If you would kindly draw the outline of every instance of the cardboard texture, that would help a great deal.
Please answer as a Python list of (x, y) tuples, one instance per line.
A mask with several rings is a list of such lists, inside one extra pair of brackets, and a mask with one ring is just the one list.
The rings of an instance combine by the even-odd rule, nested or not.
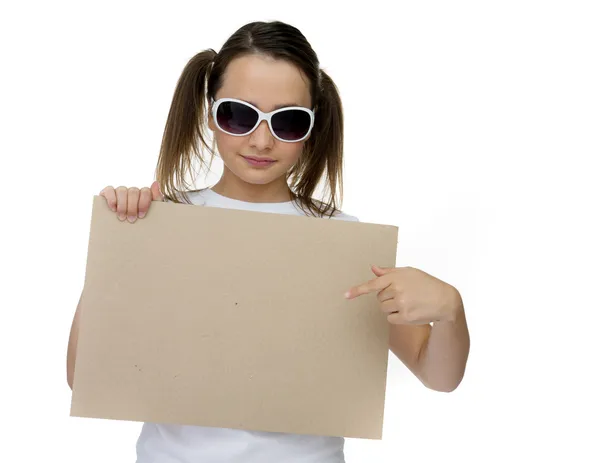
[(348, 301), (342, 295), (352, 286), (374, 278), (369, 265), (395, 266), (398, 229), (392, 226), (158, 202), (153, 203), (147, 216), (133, 224), (119, 221), (100, 196), (94, 198), (71, 409), (71, 416), (306, 434), (381, 439), (388, 356), (389, 325), (376, 300), (376, 293)]

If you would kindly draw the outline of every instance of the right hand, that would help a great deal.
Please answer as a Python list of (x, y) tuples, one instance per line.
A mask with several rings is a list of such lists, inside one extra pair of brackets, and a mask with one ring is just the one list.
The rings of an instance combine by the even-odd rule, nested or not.
[(127, 188), (122, 186), (115, 189), (111, 186), (107, 186), (100, 192), (100, 196), (105, 198), (110, 209), (117, 213), (119, 220), (124, 221), (126, 218), (130, 223), (134, 223), (138, 218), (143, 218), (147, 213), (152, 201), (163, 201), (164, 197), (160, 191), (159, 184), (155, 180), (150, 188), (146, 187), (140, 189), (136, 187)]

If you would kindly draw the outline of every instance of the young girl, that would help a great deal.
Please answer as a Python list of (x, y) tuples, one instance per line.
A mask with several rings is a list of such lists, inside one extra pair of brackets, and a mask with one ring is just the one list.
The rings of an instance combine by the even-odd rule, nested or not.
[[(164, 133), (157, 169), (157, 181), (148, 188), (107, 187), (100, 192), (120, 220), (133, 222), (144, 217), (153, 201), (165, 201), (284, 214), (304, 214), (335, 220), (358, 220), (339, 211), (337, 196), (341, 196), (343, 133), (342, 106), (335, 84), (320, 67), (317, 56), (300, 30), (280, 22), (255, 22), (242, 27), (230, 37), (218, 53), (210, 49), (197, 54), (187, 64), (177, 84)], [(390, 349), (428, 388), (443, 391), (454, 390), (462, 380), (469, 349), (469, 338), (461, 297), (454, 287), (414, 268), (381, 268), (373, 266), (374, 279), (348, 290), (344, 297), (353, 298), (376, 290), (381, 308), (391, 324)], [(242, 430), (144, 423), (137, 445), (137, 463), (300, 462), (338, 463), (344, 461), (343, 438), (246, 431)], [(192, 191), (184, 178), (193, 171), (194, 162), (207, 167), (205, 152), (215, 155), (214, 147), (208, 144), (207, 129), (211, 131), (224, 167), (222, 177), (212, 188)], [(81, 302), (75, 314), (70, 336), (67, 364), (68, 383), (72, 387)], [(327, 194), (322, 202), (312, 198), (321, 179), (325, 181)]]

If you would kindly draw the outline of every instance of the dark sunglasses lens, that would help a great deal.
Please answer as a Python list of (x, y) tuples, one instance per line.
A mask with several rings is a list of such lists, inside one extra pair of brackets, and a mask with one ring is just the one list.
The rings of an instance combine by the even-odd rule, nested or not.
[(230, 133), (238, 135), (248, 133), (255, 125), (258, 119), (258, 115), (256, 111), (249, 107), (240, 103), (234, 102), (222, 102), (217, 109), (217, 123), (222, 129)]
[(273, 115), (271, 122), (274, 131), (277, 136), (285, 140), (290, 141), (302, 139), (308, 132), (310, 128), (311, 122), (310, 116), (307, 112), (295, 109), (289, 109)]

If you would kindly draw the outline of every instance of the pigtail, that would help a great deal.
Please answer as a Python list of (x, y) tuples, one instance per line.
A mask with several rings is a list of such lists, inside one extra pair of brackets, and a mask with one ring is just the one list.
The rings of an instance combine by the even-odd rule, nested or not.
[(322, 87), (320, 107), (322, 127), (319, 128), (321, 135), (315, 146), (317, 152), (322, 153), (326, 160), (326, 188), (330, 194), (330, 206), (334, 211), (338, 209), (338, 204), (341, 204), (343, 196), (343, 170), (344, 126), (342, 102), (337, 88), (330, 76), (321, 70), (321, 89)]
[(187, 63), (178, 81), (173, 97), (162, 139), (159, 157), (156, 169), (156, 178), (166, 199), (178, 203), (180, 195), (184, 198), (185, 202), (190, 203), (185, 192), (191, 190), (192, 186), (186, 180), (187, 173), (193, 176), (193, 164), (196, 160), (202, 168), (206, 168), (207, 163), (202, 153), (205, 148), (214, 156), (214, 152), (207, 142), (205, 123), (207, 118), (206, 85), (216, 53), (213, 49), (208, 49), (197, 54)]
[[(341, 100), (337, 87), (328, 74), (321, 70), (315, 100), (315, 124), (310, 137), (305, 144), (303, 156), (290, 174), (294, 186), (293, 190), (303, 210), (317, 216), (331, 216), (338, 212), (342, 200), (343, 192), (342, 182), (343, 176), (343, 109)], [(323, 183), (324, 196), (322, 202), (311, 199), (319, 182)]]

